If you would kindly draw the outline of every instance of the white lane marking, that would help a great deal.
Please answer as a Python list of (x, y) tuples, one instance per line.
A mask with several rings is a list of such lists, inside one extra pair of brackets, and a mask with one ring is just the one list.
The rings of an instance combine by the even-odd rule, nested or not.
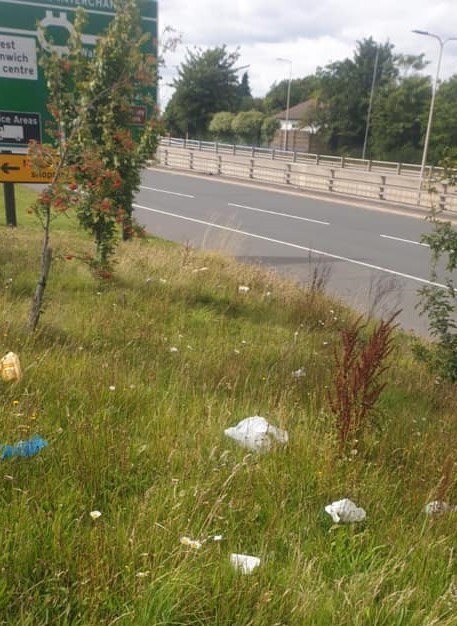
[(324, 225), (330, 225), (330, 223), (325, 221), (317, 220), (294, 215), (286, 213), (278, 212), (270, 210), (262, 209), (249, 206), (232, 203), (228, 203), (228, 206), (245, 209), (253, 211), (275, 215), (308, 222)]
[(140, 185), (140, 189), (144, 189), (153, 191), (166, 194), (172, 195), (180, 197), (188, 198), (192, 199), (196, 197), (193, 195), (185, 194), (156, 188)]
[(338, 260), (401, 277), (443, 289), (447, 289), (446, 285), (434, 282), (415, 276), (353, 259), (300, 245), (248, 232), (202, 220), (181, 215), (162, 210), (152, 208), (137, 204), (133, 204), (133, 207), (144, 210), (212, 227), (213, 228), (227, 231), (246, 236), (265, 241), (278, 244), (307, 252)]
[(386, 235), (381, 234), (380, 237), (397, 241), (411, 244), (418, 245), (429, 248), (430, 247), (428, 244), (411, 240), (396, 237), (392, 236)]

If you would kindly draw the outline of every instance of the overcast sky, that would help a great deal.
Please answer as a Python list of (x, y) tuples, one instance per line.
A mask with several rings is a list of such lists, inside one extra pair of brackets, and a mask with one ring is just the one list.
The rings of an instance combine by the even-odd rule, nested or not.
[[(181, 33), (183, 42), (175, 53), (167, 55), (160, 92), (161, 106), (165, 105), (173, 90), (168, 85), (176, 74), (176, 66), (182, 62), (186, 48), (199, 47), (203, 49), (226, 44), (229, 50), (240, 49), (239, 66), (247, 65), (253, 96), (264, 96), (272, 84), (288, 77), (290, 64), (276, 60), (280, 57), (292, 60), (292, 77), (297, 78), (314, 73), (317, 67), (352, 56), (356, 41), (372, 36), (376, 41), (383, 43), (388, 40), (394, 44), (396, 52), (417, 54), (424, 52), (430, 63), (426, 72), (435, 76), (440, 45), (434, 39), (412, 33), (412, 29), (426, 30), (444, 37), (457, 37), (457, 0), (224, 0), (159, 0), (159, 33), (167, 26), (171, 26)], [(440, 78), (447, 78), (457, 72), (457, 42), (450, 41), (444, 48)]]

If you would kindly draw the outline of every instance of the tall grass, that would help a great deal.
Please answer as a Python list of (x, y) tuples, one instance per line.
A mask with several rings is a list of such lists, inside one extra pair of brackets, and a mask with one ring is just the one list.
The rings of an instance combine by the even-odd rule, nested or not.
[[(66, 255), (83, 253), (89, 243), (63, 222), (53, 236), (55, 253), (41, 326), (32, 337), (26, 331), (28, 310), (38, 269), (39, 234), (28, 227), (0, 231), (0, 352), (15, 351), (20, 355), (25, 377), (14, 386), (0, 381), (0, 442), (13, 443), (38, 432), (50, 445), (34, 458), (4, 461), (0, 478), (0, 624), (93, 626), (97, 625), (318, 626), (454, 626), (456, 605), (455, 514), (426, 518), (423, 505), (435, 495), (446, 466), (446, 498), (457, 505), (456, 481), (446, 457), (455, 458), (456, 427), (454, 388), (439, 384), (412, 359), (408, 336), (395, 334), (394, 351), (376, 419), (359, 454), (340, 457), (335, 422), (326, 398), (335, 378), (333, 355), (353, 314), (314, 289), (307, 291), (262, 270), (207, 253), (199, 253), (153, 239), (121, 245), (115, 279), (98, 283), (84, 265)], [(223, 430), (247, 416), (258, 414), (289, 432), (289, 445), (260, 455), (248, 451), (223, 436)], [(367, 523), (336, 528), (322, 507), (346, 496), (367, 510)], [(262, 565), (247, 577), (233, 570), (228, 556), (233, 552), (259, 555)], [(179, 543), (183, 535), (206, 542), (196, 551)], [(300, 379), (291, 374), (300, 367), (307, 373)], [(249, 285), (249, 293), (239, 293), (238, 285)], [(89, 514), (95, 509), (103, 514), (94, 521)]]

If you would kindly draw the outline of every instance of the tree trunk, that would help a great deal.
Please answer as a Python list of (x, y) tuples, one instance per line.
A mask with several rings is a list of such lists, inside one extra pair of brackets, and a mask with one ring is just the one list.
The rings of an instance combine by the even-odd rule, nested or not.
[(29, 327), (32, 332), (35, 331), (39, 321), (44, 293), (50, 268), (52, 257), (52, 249), (46, 245), (43, 250), (41, 262), (41, 271), (38, 283), (37, 284), (29, 322)]

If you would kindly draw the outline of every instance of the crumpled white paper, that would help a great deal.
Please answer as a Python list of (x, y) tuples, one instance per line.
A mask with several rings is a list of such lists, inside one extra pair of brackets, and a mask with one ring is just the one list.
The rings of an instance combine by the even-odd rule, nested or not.
[(364, 509), (356, 506), (350, 499), (345, 498), (325, 506), (325, 511), (331, 516), (334, 523), (350, 523), (363, 521), (366, 517), (366, 513)]
[(457, 512), (457, 507), (442, 501), (433, 501), (424, 506), (424, 511), (426, 514), (433, 515), (441, 514), (442, 513)]
[(239, 554), (232, 553), (230, 556), (230, 561), (233, 566), (244, 574), (250, 574), (254, 569), (260, 565), (260, 558), (254, 556)]
[(284, 444), (288, 442), (288, 435), (287, 431), (279, 429), (269, 424), (265, 417), (257, 416), (249, 417), (242, 420), (234, 427), (230, 427), (224, 430), (225, 435), (235, 440), (242, 446), (254, 450), (265, 450), (269, 449), (274, 441)]

